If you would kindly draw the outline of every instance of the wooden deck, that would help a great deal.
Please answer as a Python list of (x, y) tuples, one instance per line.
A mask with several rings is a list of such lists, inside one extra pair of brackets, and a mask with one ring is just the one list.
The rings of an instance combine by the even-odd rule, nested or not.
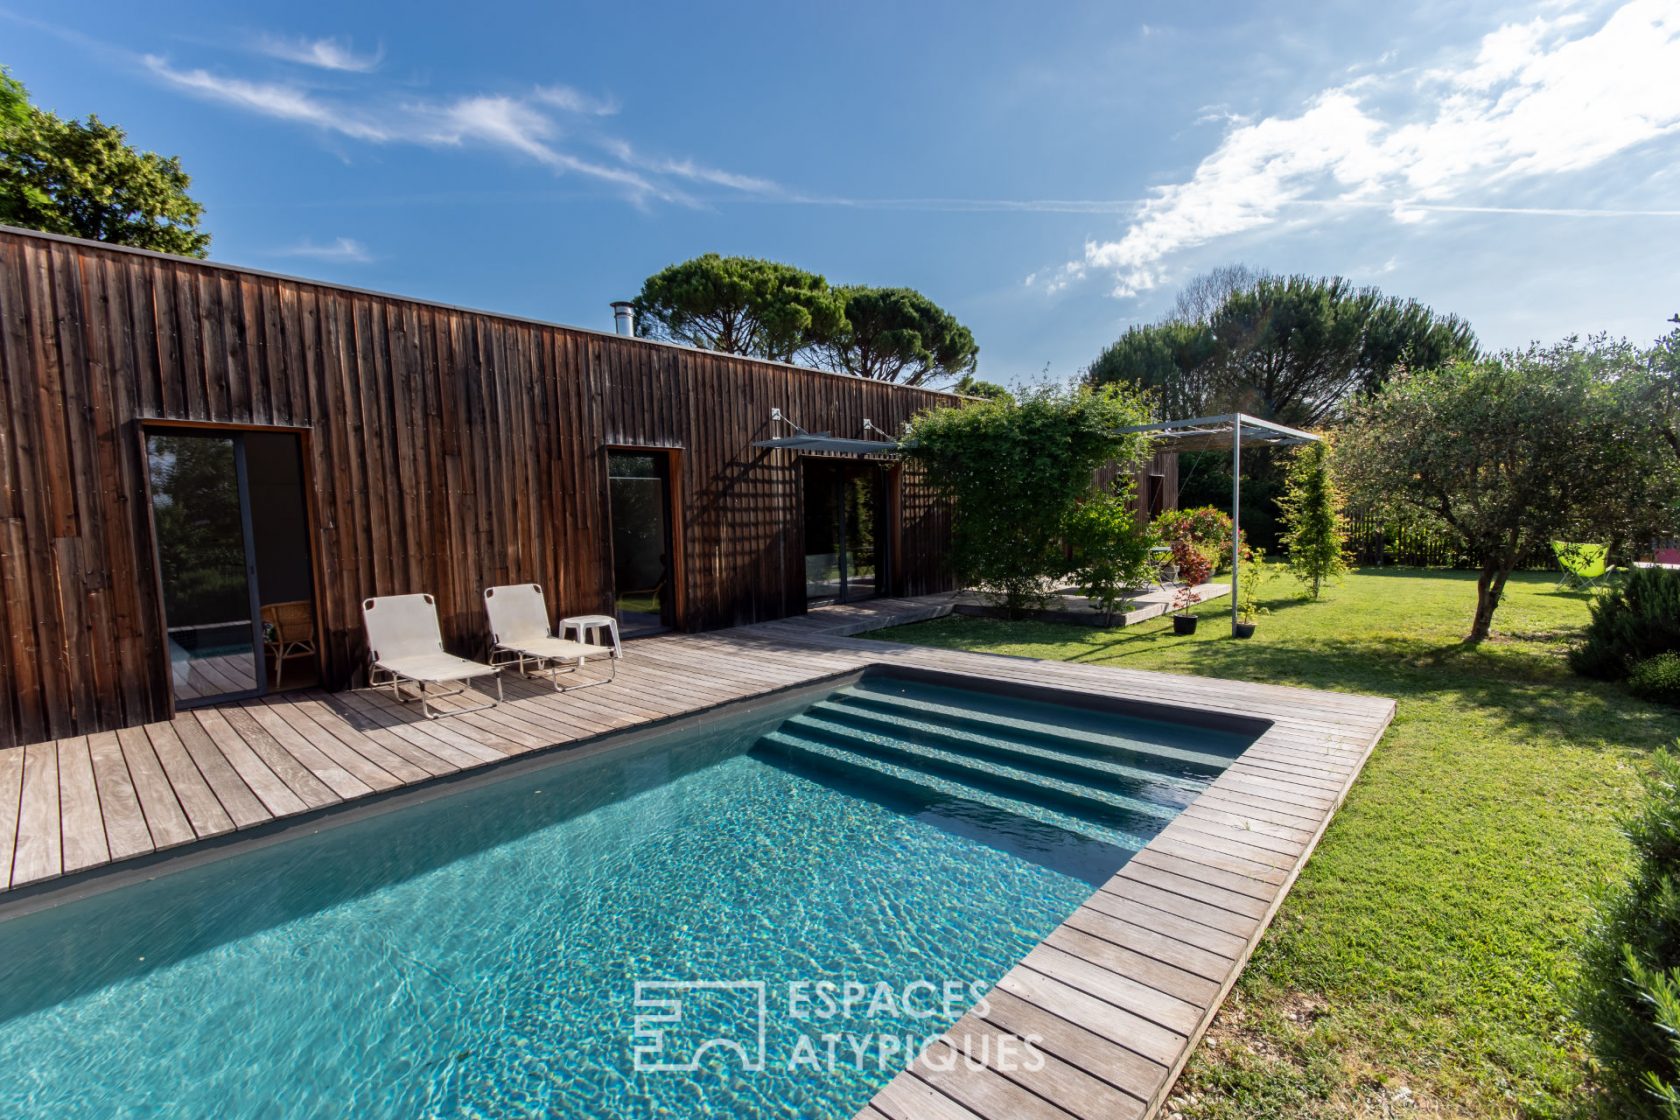
[[(877, 627), (950, 613), (951, 596), (829, 607), (802, 617), (724, 632), (645, 639), (629, 645), (616, 681), (568, 694), (510, 677), (506, 704), (432, 723), (385, 694), (300, 692), (184, 713), (165, 723), (0, 750), (0, 890), (43, 889), (49, 881), (541, 751), (877, 664), (917, 667), (1268, 719), (1273, 726), (1188, 808), (999, 982), (989, 996), (893, 1081), (858, 1115), (865, 1120), (1151, 1117), (1222, 1001), (1392, 716), (1392, 701), (1247, 683), (896, 645), (851, 636)], [(1038, 1069), (996, 1060), (1028, 1039), (1044, 1059)]]

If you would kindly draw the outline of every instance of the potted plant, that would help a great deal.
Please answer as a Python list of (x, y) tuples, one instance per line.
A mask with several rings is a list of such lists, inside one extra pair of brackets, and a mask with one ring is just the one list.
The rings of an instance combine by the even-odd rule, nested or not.
[(1173, 599), (1173, 623), (1175, 635), (1189, 635), (1195, 633), (1198, 618), (1189, 611), (1197, 603), (1196, 588), (1207, 581), (1212, 573), (1212, 564), (1200, 547), (1188, 539), (1178, 539), (1172, 543), (1173, 555), (1182, 581)]
[(1259, 603), (1260, 590), (1277, 574), (1265, 564), (1264, 549), (1254, 548), (1244, 562), (1237, 592), (1237, 619), (1233, 625), (1234, 637), (1245, 639), (1252, 637), (1256, 629), (1258, 615), (1269, 613), (1269, 609)]

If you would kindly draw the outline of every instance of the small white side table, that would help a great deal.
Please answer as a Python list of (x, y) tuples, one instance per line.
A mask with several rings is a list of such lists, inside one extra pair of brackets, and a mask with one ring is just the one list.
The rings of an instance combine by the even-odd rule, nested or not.
[(604, 644), (595, 640), (605, 631), (615, 659), (622, 659), (622, 653), (617, 620), (611, 616), (595, 614), (567, 617), (560, 620), (560, 637), (564, 639), (571, 638), (575, 632), (577, 641), (587, 644)]

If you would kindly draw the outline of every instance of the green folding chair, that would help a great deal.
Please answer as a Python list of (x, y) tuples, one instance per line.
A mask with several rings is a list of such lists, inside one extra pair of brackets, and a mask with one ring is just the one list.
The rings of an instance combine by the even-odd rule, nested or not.
[(1559, 582), (1560, 587), (1587, 588), (1597, 586), (1606, 577), (1608, 569), (1609, 544), (1577, 543), (1553, 541), (1552, 546), (1563, 574)]

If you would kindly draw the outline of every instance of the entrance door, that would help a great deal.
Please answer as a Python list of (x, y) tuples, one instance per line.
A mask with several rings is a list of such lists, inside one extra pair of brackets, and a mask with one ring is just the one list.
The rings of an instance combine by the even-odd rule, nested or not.
[(612, 450), (608, 452), (608, 470), (615, 610), (621, 635), (646, 634), (670, 628), (674, 623), (671, 570), (671, 545), (670, 454), (660, 451)]
[(178, 706), (257, 695), (268, 691), (270, 680), (301, 685), (318, 681), (313, 600), (299, 442), (295, 434), (156, 429), (146, 433), (146, 448), (152, 497), (152, 520), (162, 590), (171, 685)]
[(880, 595), (887, 585), (888, 537), (886, 487), (887, 473), (874, 463), (808, 458), (802, 460), (804, 541), (807, 603), (852, 601)]

